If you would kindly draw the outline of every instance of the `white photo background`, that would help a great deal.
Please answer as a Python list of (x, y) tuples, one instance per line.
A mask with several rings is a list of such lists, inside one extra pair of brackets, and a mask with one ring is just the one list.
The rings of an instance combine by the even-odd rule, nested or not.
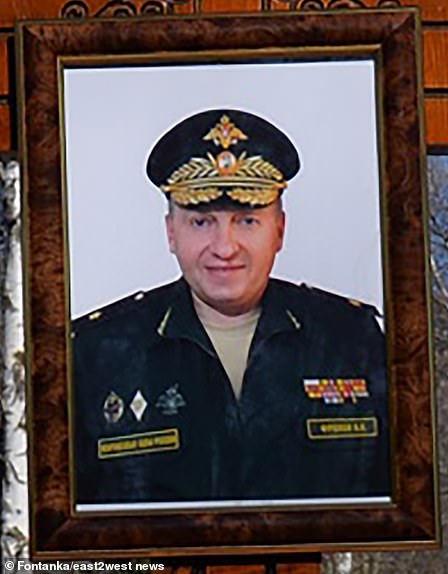
[(275, 264), (273, 275), (295, 282), (303, 282), (376, 305), (381, 311), (383, 303), (383, 276), (381, 255), (379, 169), (374, 60), (354, 60), (253, 64), (237, 64), (92, 68), (65, 68), (64, 73), (64, 123), (66, 138), (67, 190), (71, 315), (75, 318), (127, 295), (154, 287), (177, 278), (179, 271), (175, 258), (169, 253), (164, 228), (165, 198), (150, 182), (145, 173), (147, 156), (159, 137), (181, 120), (195, 113), (214, 108), (233, 108), (248, 111), (269, 120), (289, 136), (299, 151), (302, 167), (284, 194), (287, 228), (285, 245)]

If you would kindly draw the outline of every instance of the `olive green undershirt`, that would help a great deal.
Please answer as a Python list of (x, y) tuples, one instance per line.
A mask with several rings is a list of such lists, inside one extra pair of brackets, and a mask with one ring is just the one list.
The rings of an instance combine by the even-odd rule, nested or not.
[(228, 316), (220, 313), (199, 299), (193, 293), (193, 301), (197, 314), (207, 333), (230, 380), (235, 396), (240, 398), (244, 374), (246, 368), (250, 345), (261, 313), (259, 308), (237, 316)]

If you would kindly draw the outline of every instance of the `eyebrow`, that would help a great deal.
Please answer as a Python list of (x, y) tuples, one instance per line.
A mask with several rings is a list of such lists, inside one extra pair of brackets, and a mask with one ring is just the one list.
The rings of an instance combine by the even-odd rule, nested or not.
[(248, 215), (252, 216), (256, 216), (256, 211), (252, 209), (223, 209), (221, 210), (217, 209), (208, 211), (204, 210), (205, 211), (192, 211), (190, 215), (194, 215), (211, 216), (215, 217), (221, 213), (228, 213), (233, 216), (237, 215), (248, 216)]

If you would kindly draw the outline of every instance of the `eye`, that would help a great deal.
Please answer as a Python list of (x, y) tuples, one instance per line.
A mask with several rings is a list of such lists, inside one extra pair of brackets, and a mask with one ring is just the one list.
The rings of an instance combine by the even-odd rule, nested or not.
[(240, 218), (239, 223), (245, 226), (250, 227), (257, 225), (259, 222), (258, 218), (252, 215), (247, 215)]
[(211, 223), (211, 222), (210, 218), (201, 216), (194, 216), (190, 221), (190, 225), (197, 228), (203, 228), (208, 227)]

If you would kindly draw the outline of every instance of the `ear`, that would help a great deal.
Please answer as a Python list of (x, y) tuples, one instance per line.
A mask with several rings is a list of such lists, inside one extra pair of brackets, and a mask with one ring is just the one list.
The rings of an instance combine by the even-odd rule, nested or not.
[(282, 211), (278, 214), (277, 228), (278, 232), (278, 239), (277, 252), (278, 252), (282, 249), (285, 231), (286, 217), (284, 210), (280, 210)]
[(175, 254), (176, 252), (175, 243), (175, 237), (173, 215), (172, 213), (168, 213), (165, 217), (165, 223), (166, 231), (168, 242), (170, 252)]

